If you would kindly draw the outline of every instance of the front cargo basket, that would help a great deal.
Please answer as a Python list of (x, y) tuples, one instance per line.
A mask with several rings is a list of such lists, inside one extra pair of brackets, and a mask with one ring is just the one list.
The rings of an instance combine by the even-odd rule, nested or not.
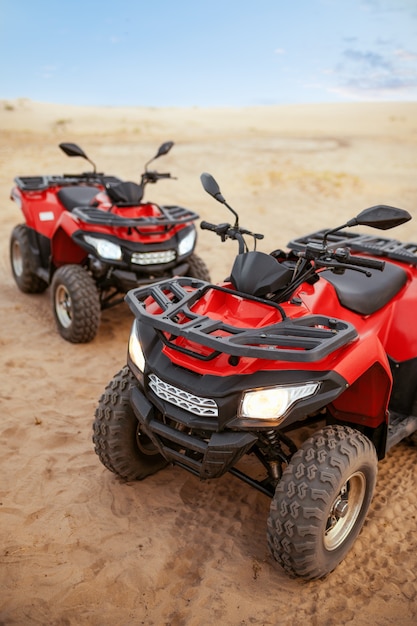
[(173, 227), (174, 225), (181, 224), (196, 220), (199, 216), (194, 212), (186, 208), (174, 205), (160, 206), (161, 216), (150, 216), (133, 218), (110, 212), (91, 206), (76, 207), (71, 213), (77, 217), (85, 223), (105, 226), (137, 228), (155, 226)]
[[(150, 326), (158, 331), (162, 341), (171, 348), (202, 360), (210, 360), (222, 353), (237, 357), (244, 357), (295, 362), (314, 362), (320, 360), (357, 337), (357, 331), (350, 323), (322, 315), (311, 315), (294, 319), (286, 318), (283, 309), (277, 304), (199, 280), (187, 277), (172, 278), (152, 285), (131, 290), (126, 296), (126, 301), (139, 322)], [(283, 321), (259, 328), (245, 328), (229, 325), (226, 320), (216, 319), (193, 311), (193, 306), (210, 290), (218, 290), (237, 298), (242, 298), (278, 309)], [(179, 336), (195, 344), (203, 346), (212, 350), (211, 354), (203, 354), (193, 349), (174, 343)]]

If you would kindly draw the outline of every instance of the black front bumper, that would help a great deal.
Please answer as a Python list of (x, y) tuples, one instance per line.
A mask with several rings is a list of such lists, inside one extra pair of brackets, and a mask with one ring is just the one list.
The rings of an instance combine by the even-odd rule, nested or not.
[(175, 262), (150, 266), (136, 266), (135, 271), (126, 269), (117, 268), (112, 270), (110, 281), (117, 286), (118, 290), (125, 293), (132, 289), (138, 288), (138, 286), (151, 285), (163, 278), (185, 275), (189, 269), (189, 264), (186, 260), (176, 265)]
[(217, 478), (231, 469), (243, 455), (247, 453), (257, 440), (256, 436), (246, 432), (216, 432), (206, 433), (200, 437), (189, 430), (179, 430), (171, 425), (162, 422), (158, 417), (160, 415), (137, 386), (131, 389), (131, 405), (142, 430), (153, 442), (161, 454), (167, 461), (181, 466), (197, 475), (202, 479)]

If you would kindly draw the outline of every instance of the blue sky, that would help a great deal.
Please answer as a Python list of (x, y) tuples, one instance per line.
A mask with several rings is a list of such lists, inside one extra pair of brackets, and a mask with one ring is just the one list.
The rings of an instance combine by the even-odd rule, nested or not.
[(59, 0), (0, 0), (0, 99), (29, 98), (35, 101), (81, 105), (188, 106), (239, 106), (323, 102), (392, 100), (417, 101), (417, 0)]

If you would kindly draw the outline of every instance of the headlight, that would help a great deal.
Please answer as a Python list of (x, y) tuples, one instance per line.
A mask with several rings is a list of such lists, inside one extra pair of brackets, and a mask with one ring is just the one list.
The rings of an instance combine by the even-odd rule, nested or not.
[(238, 416), (244, 418), (250, 418), (270, 420), (279, 418), (284, 416), (290, 407), (297, 401), (301, 399), (315, 394), (319, 386), (319, 383), (307, 383), (302, 385), (283, 387), (273, 387), (256, 390), (244, 393), (241, 403)]
[(128, 348), (129, 357), (139, 370), (143, 373), (145, 368), (145, 359), (139, 339), (137, 331), (137, 323), (136, 319), (133, 323), (129, 339)]
[(101, 239), (93, 237), (88, 235), (84, 235), (84, 241), (91, 246), (94, 247), (100, 257), (104, 259), (113, 260), (122, 260), (122, 250), (120, 246), (116, 244), (105, 239)]
[(196, 232), (194, 228), (179, 242), (178, 248), (178, 255), (183, 256), (189, 254), (193, 249), (195, 244), (196, 238)]
[(21, 195), (14, 187), (11, 192), (11, 198), (17, 205), (20, 210), (22, 207), (22, 200)]

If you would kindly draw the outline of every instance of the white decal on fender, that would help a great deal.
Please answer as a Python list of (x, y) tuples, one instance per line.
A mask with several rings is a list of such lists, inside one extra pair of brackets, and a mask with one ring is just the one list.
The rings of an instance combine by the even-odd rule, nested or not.
[(46, 211), (48, 212), (43, 212), (39, 213), (39, 217), (40, 221), (44, 222), (47, 221), (53, 221), (54, 219), (54, 213), (51, 211)]

